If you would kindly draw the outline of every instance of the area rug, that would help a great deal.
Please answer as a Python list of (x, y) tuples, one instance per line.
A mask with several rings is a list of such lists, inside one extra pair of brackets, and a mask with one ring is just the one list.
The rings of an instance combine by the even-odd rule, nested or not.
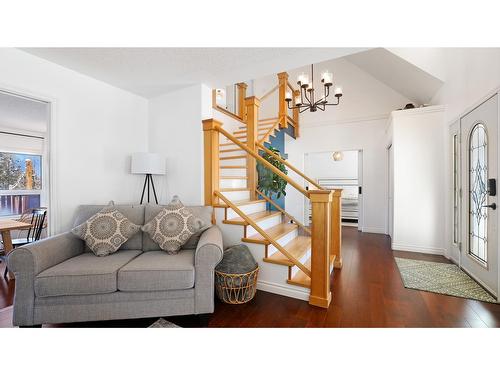
[(183, 328), (163, 318), (159, 318), (161, 319), (156, 320), (153, 324), (148, 327), (149, 328)]
[(400, 258), (394, 257), (401, 275), (405, 288), (414, 289), (463, 298), (472, 299), (485, 302), (499, 303), (488, 293), (476, 282), (464, 272), (455, 264), (441, 263)]

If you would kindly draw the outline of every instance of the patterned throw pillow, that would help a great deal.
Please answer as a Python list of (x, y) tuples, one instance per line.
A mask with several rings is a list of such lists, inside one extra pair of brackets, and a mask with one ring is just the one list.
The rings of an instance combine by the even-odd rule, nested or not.
[(150, 221), (143, 226), (142, 230), (150, 235), (153, 241), (157, 243), (161, 249), (165, 251), (169, 254), (177, 254), (182, 246), (189, 240), (192, 235), (200, 231), (204, 224), (202, 220), (194, 216), (191, 210), (183, 205), (177, 196), (174, 196), (171, 202), (166, 206)]
[(120, 212), (111, 205), (108, 205), (96, 214), (91, 217), (85, 222), (78, 226), (72, 229), (72, 233), (84, 240), (86, 244), (96, 256), (105, 256), (117, 251), (123, 243), (140, 230), (140, 226), (133, 223), (129, 220)]

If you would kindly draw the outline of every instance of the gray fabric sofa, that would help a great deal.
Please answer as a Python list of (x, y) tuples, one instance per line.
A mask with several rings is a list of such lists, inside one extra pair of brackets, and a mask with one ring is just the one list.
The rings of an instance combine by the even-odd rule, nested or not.
[[(169, 255), (160, 249), (147, 233), (140, 231), (123, 244), (117, 252), (105, 257), (97, 257), (86, 247), (84, 242), (70, 232), (57, 235), (16, 249), (9, 254), (8, 267), (16, 276), (13, 323), (17, 326), (28, 326), (52, 323), (139, 318), (212, 313), (214, 309), (214, 267), (221, 261), (223, 254), (222, 234), (217, 226), (212, 226), (199, 236), (194, 235), (177, 255)], [(143, 224), (155, 216), (162, 207), (150, 205), (116, 205), (118, 209), (135, 224)], [(87, 205), (78, 208), (75, 218), (74, 227), (83, 222), (105, 206)], [(212, 207), (198, 206), (190, 208), (207, 223), (211, 223)]]

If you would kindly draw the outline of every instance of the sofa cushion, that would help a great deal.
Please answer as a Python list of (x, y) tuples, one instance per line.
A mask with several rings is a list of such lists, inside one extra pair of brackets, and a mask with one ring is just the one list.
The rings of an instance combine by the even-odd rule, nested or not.
[[(212, 219), (213, 207), (209, 206), (185, 206), (190, 209), (194, 216), (202, 220), (203, 224), (203, 227), (193, 234), (185, 244), (181, 246), (181, 249), (196, 249), (199, 239), (204, 231), (212, 226), (211, 221)], [(153, 219), (165, 206), (159, 205), (145, 205), (144, 221), (147, 223)], [(152, 240), (151, 236), (148, 233), (144, 232), (143, 239), (143, 251), (155, 251), (160, 250), (160, 246)]]
[(50, 268), (40, 273), (35, 279), (35, 293), (37, 297), (80, 295), (84, 295), (106, 293), (111, 293), (117, 291), (117, 273), (120, 268), (142, 253), (140, 250), (126, 250), (117, 252), (105, 257), (98, 257), (91, 253), (85, 253), (69, 259)]
[[(144, 205), (113, 205), (118, 210), (128, 219), (134, 224), (143, 226), (144, 222)], [(104, 205), (82, 205), (77, 208), (75, 216), (73, 227), (79, 226), (105, 207)], [(120, 250), (130, 250), (141, 249), (142, 247), (143, 236), (142, 231), (138, 231), (120, 246)], [(88, 247), (85, 251), (91, 251)]]
[(195, 278), (194, 258), (195, 250), (184, 250), (174, 255), (170, 255), (163, 251), (153, 251), (145, 252), (120, 269), (118, 273), (118, 289), (121, 291), (127, 291), (131, 292), (140, 291), (162, 291), (180, 289), (188, 289), (193, 287)]
[(112, 205), (108, 205), (85, 222), (72, 229), (72, 233), (84, 240), (86, 244), (96, 256), (106, 256), (117, 251), (124, 242), (140, 230), (140, 226), (133, 223), (129, 220), (118, 210)]
[(159, 213), (142, 227), (143, 231), (149, 234), (153, 241), (157, 243), (161, 249), (165, 251), (169, 254), (176, 254), (187, 241), (205, 225), (201, 219), (196, 217), (190, 209), (184, 206), (178, 197), (174, 196), (171, 202), (162, 208)]

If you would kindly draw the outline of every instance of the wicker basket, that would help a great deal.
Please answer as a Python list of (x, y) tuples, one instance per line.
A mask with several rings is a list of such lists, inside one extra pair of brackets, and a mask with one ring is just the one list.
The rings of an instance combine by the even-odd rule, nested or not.
[(259, 269), (258, 266), (256, 269), (250, 272), (241, 274), (230, 274), (221, 272), (216, 270), (215, 273), (215, 281), (217, 296), (224, 302), (230, 304), (242, 304), (251, 300), (255, 295), (256, 291), (257, 277)]

